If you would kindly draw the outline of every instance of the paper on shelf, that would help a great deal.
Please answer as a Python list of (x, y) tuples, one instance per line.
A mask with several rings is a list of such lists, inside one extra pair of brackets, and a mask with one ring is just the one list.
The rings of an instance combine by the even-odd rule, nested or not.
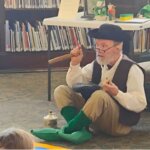
[(60, 6), (59, 9), (58, 18), (65, 19), (72, 19), (76, 17), (78, 11), (80, 0), (61, 0)]

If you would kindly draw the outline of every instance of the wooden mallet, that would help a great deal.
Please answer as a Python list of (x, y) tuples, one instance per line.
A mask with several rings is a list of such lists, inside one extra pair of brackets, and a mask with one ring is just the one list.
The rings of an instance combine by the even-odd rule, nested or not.
[[(64, 55), (53, 58), (49, 60), (48, 59), (48, 64), (52, 65), (53, 64), (58, 62), (68, 60), (66, 59), (71, 59), (71, 55), (72, 56), (69, 52), (68, 54), (64, 54)], [(83, 45), (82, 44), (81, 47), (84, 53), (85, 49)]]
[(56, 57), (52, 59), (48, 60), (48, 64), (50, 64), (50, 65), (55, 63), (69, 59), (71, 59), (71, 54), (69, 53), (70, 54), (65, 54), (61, 56)]

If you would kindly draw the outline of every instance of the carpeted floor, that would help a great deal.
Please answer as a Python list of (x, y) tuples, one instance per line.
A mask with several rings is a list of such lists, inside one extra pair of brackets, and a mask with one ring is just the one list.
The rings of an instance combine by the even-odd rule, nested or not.
[[(64, 126), (65, 122), (60, 115), (58, 110), (55, 106), (54, 102), (52, 100), (51, 102), (47, 101), (47, 71), (39, 72), (15, 73), (1, 73), (0, 76), (0, 121), (1, 119), (0, 126), (0, 131), (9, 127), (17, 127), (25, 129), (27, 132), (34, 128), (40, 128), (44, 127), (43, 118), (48, 112), (50, 110), (54, 111), (58, 117), (58, 127)], [(93, 139), (86, 143), (79, 145), (74, 145), (67, 142), (53, 142), (50, 144), (56, 145), (63, 146), (67, 148), (74, 149), (150, 149), (150, 143), (149, 141), (150, 137), (150, 112), (144, 112), (140, 121), (138, 125), (134, 127), (132, 132), (128, 135), (123, 137), (113, 137), (106, 135), (102, 134), (94, 137)], [(54, 88), (60, 84), (65, 84), (65, 77), (66, 71), (52, 71), (52, 94)], [(40, 142), (41, 140), (35, 138), (36, 142)]]

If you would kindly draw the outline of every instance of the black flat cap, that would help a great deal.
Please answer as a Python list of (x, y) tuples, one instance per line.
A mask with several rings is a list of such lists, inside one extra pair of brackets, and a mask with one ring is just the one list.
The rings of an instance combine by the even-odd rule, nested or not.
[(89, 34), (90, 37), (97, 39), (104, 39), (111, 40), (115, 41), (122, 42), (125, 40), (126, 36), (126, 34), (119, 26), (110, 24), (105, 24), (101, 25), (99, 28), (91, 30), (90, 30), (88, 34)]

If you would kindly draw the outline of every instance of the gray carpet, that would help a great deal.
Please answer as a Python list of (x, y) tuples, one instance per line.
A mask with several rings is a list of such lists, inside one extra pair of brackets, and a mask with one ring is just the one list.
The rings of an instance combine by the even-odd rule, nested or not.
[[(25, 129), (27, 132), (34, 128), (43, 128), (44, 126), (43, 122), (43, 118), (48, 112), (50, 110), (54, 111), (58, 117), (58, 127), (64, 126), (65, 122), (60, 115), (58, 110), (55, 106), (54, 102), (52, 100), (51, 102), (47, 101), (47, 73), (45, 70), (44, 72), (24, 73), (1, 73), (0, 76), (0, 121), (1, 119), (0, 126), (0, 131), (9, 127), (17, 127)], [(67, 148), (76, 149), (150, 149), (150, 143), (149, 141), (150, 137), (150, 112), (144, 112), (140, 121), (138, 125), (134, 127), (132, 132), (128, 135), (123, 137), (113, 137), (103, 134), (93, 137), (93, 139), (86, 143), (80, 145), (76, 145), (65, 142), (53, 142), (54, 145), (59, 145), (63, 146)], [(65, 84), (65, 77), (66, 71), (53, 71), (52, 74), (52, 94), (54, 88), (60, 84)], [(35, 138), (36, 141), (42, 141), (36, 138)]]

